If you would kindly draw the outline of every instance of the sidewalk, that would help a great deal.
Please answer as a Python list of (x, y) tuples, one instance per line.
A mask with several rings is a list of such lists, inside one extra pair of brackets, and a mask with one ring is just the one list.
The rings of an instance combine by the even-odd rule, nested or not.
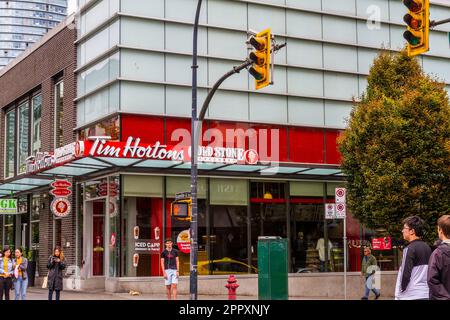
[[(97, 291), (83, 292), (66, 290), (66, 291), (61, 292), (61, 300), (166, 300), (166, 295), (158, 294), (142, 294), (135, 296), (133, 296), (127, 293), (111, 293), (103, 291)], [(27, 295), (28, 300), (48, 300), (48, 290), (36, 287), (28, 288)], [(199, 295), (197, 300), (228, 300), (228, 295)], [(315, 298), (290, 297), (289, 300), (344, 300), (340, 297), (334, 298), (313, 297)], [(239, 296), (238, 294), (237, 300), (258, 300), (256, 296)], [(189, 295), (178, 295), (178, 300), (189, 300)], [(14, 300), (14, 293), (12, 290), (10, 297)], [(380, 300), (389, 300), (391, 299), (381, 297)]]

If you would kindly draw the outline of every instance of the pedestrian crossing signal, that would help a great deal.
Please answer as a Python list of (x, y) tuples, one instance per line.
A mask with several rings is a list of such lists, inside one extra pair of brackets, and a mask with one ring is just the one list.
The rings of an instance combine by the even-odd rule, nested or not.
[(189, 199), (175, 200), (171, 205), (171, 216), (179, 220), (184, 220), (191, 221), (191, 209), (192, 201), (189, 197)]

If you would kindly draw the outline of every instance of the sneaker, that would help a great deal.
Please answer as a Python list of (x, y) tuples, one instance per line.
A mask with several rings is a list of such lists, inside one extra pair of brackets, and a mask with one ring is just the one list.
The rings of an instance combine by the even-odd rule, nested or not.
[(377, 300), (381, 295), (381, 294), (380, 292), (377, 296), (376, 294), (375, 300)]
[(368, 300), (368, 297), (362, 297), (361, 300)]

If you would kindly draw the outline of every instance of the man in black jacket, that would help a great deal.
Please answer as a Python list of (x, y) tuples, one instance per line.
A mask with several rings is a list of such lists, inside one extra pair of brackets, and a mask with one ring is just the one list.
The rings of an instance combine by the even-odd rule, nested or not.
[(429, 300), (429, 288), (427, 283), (428, 265), (429, 259), (431, 255), (431, 248), (421, 239), (424, 233), (425, 222), (419, 216), (412, 216), (405, 219), (402, 232), (404, 240), (408, 241), (408, 244), (403, 251), (403, 255), (402, 264), (399, 270), (395, 292), (395, 300)]
[(430, 291), (430, 299), (435, 300), (450, 300), (450, 215), (443, 215), (438, 221), (438, 232), (440, 240), (442, 240), (441, 244), (435, 249), (430, 258), (428, 273), (428, 284)]

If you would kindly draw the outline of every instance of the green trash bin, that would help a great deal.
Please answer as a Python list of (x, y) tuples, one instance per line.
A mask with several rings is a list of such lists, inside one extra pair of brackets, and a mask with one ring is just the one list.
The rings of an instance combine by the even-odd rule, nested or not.
[(260, 300), (288, 300), (288, 244), (287, 239), (282, 239), (281, 237), (269, 236), (264, 237), (258, 237), (258, 296)]

